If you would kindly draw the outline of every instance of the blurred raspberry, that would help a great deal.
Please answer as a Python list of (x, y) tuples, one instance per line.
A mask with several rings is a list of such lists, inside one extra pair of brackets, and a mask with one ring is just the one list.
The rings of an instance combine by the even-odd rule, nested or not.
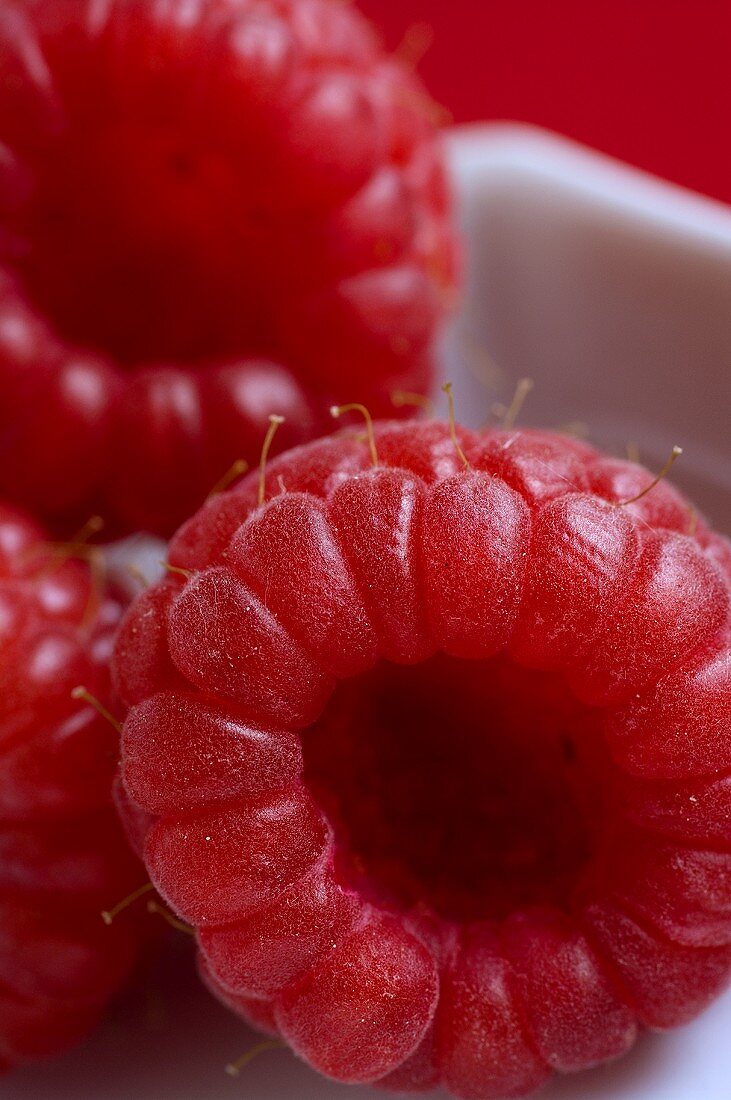
[(72, 698), (72, 691), (82, 683), (101, 700), (110, 700), (108, 665), (113, 636), (123, 608), (90, 565), (71, 558), (80, 547), (51, 548), (42, 529), (21, 513), (0, 505), (0, 1059), (11, 1064), (54, 1054), (86, 1035), (135, 964), (141, 938), (133, 919), (106, 928), (100, 914), (144, 880), (144, 870), (129, 851), (111, 805), (111, 785), (119, 750), (117, 732), (94, 708)]
[(276, 446), (292, 445), (328, 428), (327, 407), (332, 400), (367, 400), (375, 413), (389, 410), (391, 390), (423, 391), (429, 384), (432, 343), (455, 291), (455, 246), (438, 136), (438, 113), (410, 68), (386, 55), (362, 16), (337, 0), (132, 0), (7, 0), (0, 19), (0, 493), (59, 523), (97, 511), (120, 529), (144, 528), (167, 535), (194, 510), (235, 459), (254, 459), (270, 412), (287, 417)]

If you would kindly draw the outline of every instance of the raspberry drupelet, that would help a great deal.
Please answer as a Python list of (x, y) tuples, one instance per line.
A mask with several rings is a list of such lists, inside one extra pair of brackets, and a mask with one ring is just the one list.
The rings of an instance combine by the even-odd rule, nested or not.
[(330, 0), (4, 0), (0, 22), (0, 493), (65, 528), (96, 510), (119, 531), (147, 529), (167, 536), (186, 519), (235, 460), (251, 458), (272, 407), (288, 416), (277, 445), (294, 445), (330, 429), (326, 408), (346, 390), (362, 394), (384, 415), (394, 389), (423, 392), (429, 384), (431, 345), (454, 296), (456, 250), (438, 131), (438, 113), (412, 70), (386, 54), (368, 24), (351, 5)]
[(470, 432), (435, 422), (377, 425), (370, 448), (358, 431), (308, 444), (273, 460), (260, 486), (254, 476), (208, 504), (177, 533), (169, 550), (174, 572), (139, 598), (120, 630), (113, 666), (117, 688), (132, 708), (123, 730), (123, 775), (128, 799), (149, 817), (144, 856), (152, 880), (171, 906), (197, 929), (203, 977), (225, 1003), (264, 1030), (281, 1036), (304, 1061), (340, 1082), (373, 1082), (395, 1091), (424, 1091), (440, 1084), (456, 1097), (479, 1099), (527, 1094), (555, 1072), (573, 1072), (625, 1054), (643, 1028), (672, 1028), (693, 1018), (726, 986), (731, 970), (730, 544), (699, 522), (678, 492), (645, 470), (555, 434), (527, 430)]
[(43, 531), (24, 515), (5, 505), (0, 506), (0, 1067), (56, 1054), (89, 1032), (134, 965), (141, 939), (131, 920), (106, 929), (99, 913), (144, 879), (144, 871), (128, 849), (111, 804), (111, 785), (118, 756), (118, 734), (98, 712), (71, 697), (82, 682), (102, 700), (109, 695), (108, 666), (114, 632), (123, 611), (117, 598), (99, 587), (91, 566), (50, 548)]

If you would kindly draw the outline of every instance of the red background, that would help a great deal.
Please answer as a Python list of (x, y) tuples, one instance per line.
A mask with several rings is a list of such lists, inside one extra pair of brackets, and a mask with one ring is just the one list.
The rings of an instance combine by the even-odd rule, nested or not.
[(484, 118), (525, 120), (563, 133), (675, 181), (731, 203), (731, 0), (360, 0), (365, 11), (381, 25), (390, 46), (396, 46), (409, 26), (426, 22), (434, 28), (434, 40), (419, 67), (435, 98), (448, 107), (458, 122)]

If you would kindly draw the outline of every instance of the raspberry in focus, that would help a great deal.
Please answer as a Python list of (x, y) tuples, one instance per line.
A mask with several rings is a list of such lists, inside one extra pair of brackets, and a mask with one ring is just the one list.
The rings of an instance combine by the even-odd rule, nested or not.
[(394, 389), (423, 392), (429, 384), (431, 347), (455, 290), (455, 247), (435, 109), (413, 71), (385, 53), (365, 20), (349, 5), (330, 0), (114, 0), (7, 0), (0, 19), (0, 493), (67, 530), (95, 510), (119, 531), (147, 529), (167, 536), (196, 508), (235, 460), (256, 458), (262, 427), (271, 411), (287, 417), (276, 445), (292, 445), (329, 429), (327, 407), (347, 389), (384, 414)]
[(542, 431), (469, 431), (427, 422), (377, 425), (374, 456), (359, 430), (309, 444), (270, 462), (261, 499), (256, 476), (207, 504), (172, 540), (169, 559), (177, 570), (139, 598), (120, 629), (113, 666), (117, 688), (131, 708), (123, 732), (123, 777), (128, 801), (149, 817), (143, 853), (151, 879), (170, 905), (197, 929), (204, 979), (234, 1011), (284, 1039), (300, 1057), (331, 1079), (422, 1092), (439, 1085), (464, 1100), (527, 1094), (552, 1076), (600, 1064), (628, 1052), (643, 1028), (673, 1028), (693, 1018), (727, 985), (731, 971), (731, 852), (728, 718), (731, 693), (728, 542), (711, 532), (674, 488), (634, 464), (610, 459), (585, 444)]
[(123, 608), (115, 595), (101, 586), (89, 565), (69, 558), (63, 549), (51, 547), (40, 527), (17, 510), (2, 504), (0, 518), (0, 1063), (5, 1067), (56, 1054), (88, 1034), (112, 996), (130, 975), (142, 938), (131, 919), (105, 928), (100, 913), (144, 880), (144, 871), (129, 851), (111, 804), (111, 785), (118, 755), (118, 734), (95, 710), (72, 698), (72, 690), (83, 683), (101, 699), (109, 699), (108, 655)]

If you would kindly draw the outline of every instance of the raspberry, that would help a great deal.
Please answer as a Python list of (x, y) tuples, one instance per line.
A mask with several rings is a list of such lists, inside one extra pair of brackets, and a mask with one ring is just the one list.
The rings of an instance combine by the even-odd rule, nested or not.
[(171, 534), (235, 460), (257, 454), (262, 425), (273, 408), (287, 418), (277, 445), (292, 445), (328, 429), (327, 409), (344, 380), (377, 410), (388, 409), (393, 388), (424, 392), (430, 378), (430, 345), (453, 295), (456, 251), (433, 108), (415, 74), (385, 53), (361, 15), (338, 0), (195, 0), (42, 0), (7, 0), (0, 15), (0, 390), (0, 492), (57, 522), (98, 510), (119, 528)]
[(73, 700), (70, 692), (83, 681), (103, 699), (109, 695), (107, 664), (122, 606), (111, 593), (100, 593), (89, 566), (54, 555), (39, 526), (4, 504), (0, 511), (0, 1061), (8, 1065), (55, 1053), (85, 1035), (130, 971), (138, 952), (138, 936), (131, 922), (104, 928), (99, 911), (140, 882), (141, 867), (130, 855), (109, 802), (118, 747), (116, 733), (96, 711)]
[(731, 697), (728, 544), (695, 518), (679, 493), (641, 469), (549, 432), (469, 432), (438, 423), (382, 424), (374, 432), (375, 453), (353, 432), (305, 445), (273, 460), (266, 473), (263, 504), (254, 476), (207, 504), (171, 541), (173, 572), (136, 602), (122, 626), (113, 665), (118, 687), (132, 708), (123, 731), (123, 777), (128, 802), (146, 823), (145, 858), (152, 880), (173, 908), (196, 926), (205, 981), (236, 1012), (282, 1038), (311, 1065), (332, 1078), (411, 1092), (444, 1086), (456, 1097), (483, 1099), (528, 1093), (555, 1072), (572, 1072), (624, 1054), (642, 1028), (669, 1028), (691, 1019), (724, 987), (731, 973), (731, 852), (728, 720)]

